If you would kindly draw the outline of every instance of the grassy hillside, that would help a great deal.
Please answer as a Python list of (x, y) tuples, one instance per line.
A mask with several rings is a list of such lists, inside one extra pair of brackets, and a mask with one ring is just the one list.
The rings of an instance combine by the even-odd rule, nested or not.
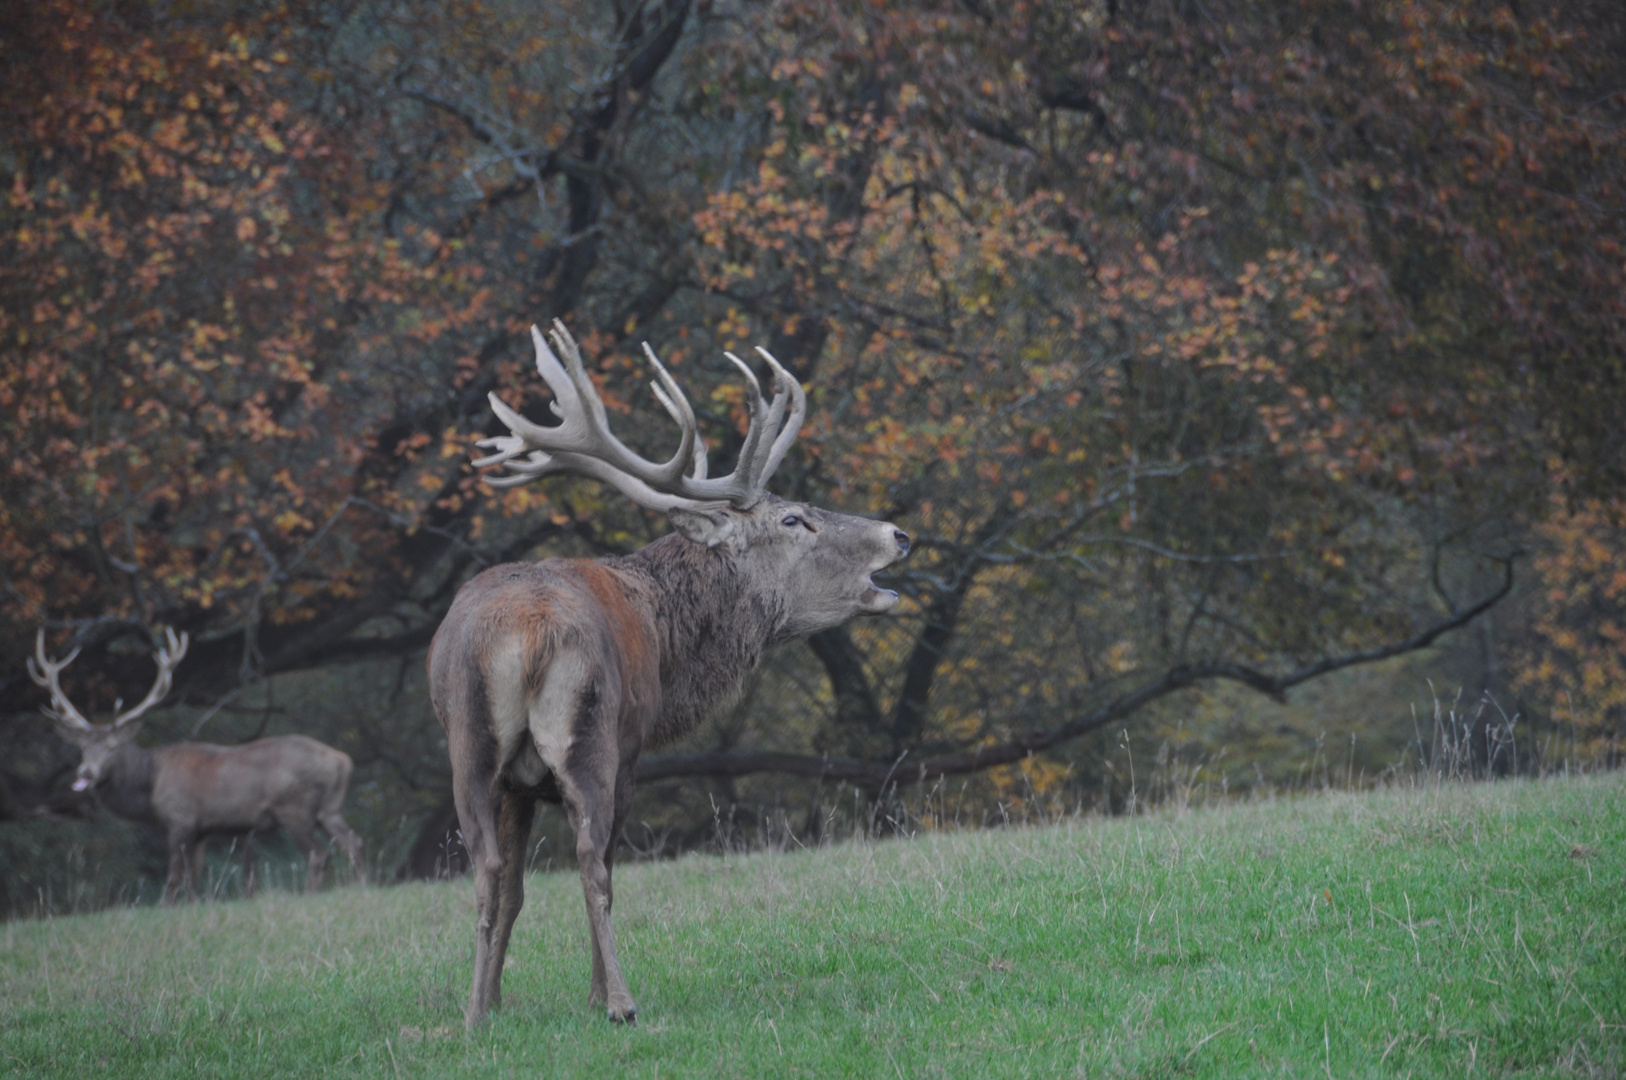
[(477, 1035), (460, 1027), (473, 935), (469, 883), (330, 891), (312, 899), (276, 892), (252, 901), (9, 923), (0, 932), (0, 1067), (31, 1076), (880, 1076), (1619, 1075), (1626, 1070), (1626, 775), (1314, 797), (1196, 812), (841, 846), (801, 853), (699, 857), (622, 868), (616, 882), (623, 963), (642, 1014), (637, 1029), (614, 1028), (585, 1003), (589, 975), (584, 909), (574, 873), (533, 876), (510, 956), (503, 1011)]

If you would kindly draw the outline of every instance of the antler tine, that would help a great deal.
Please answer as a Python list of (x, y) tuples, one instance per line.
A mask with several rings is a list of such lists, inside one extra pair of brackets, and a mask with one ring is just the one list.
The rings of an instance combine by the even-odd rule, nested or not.
[(695, 414), (686, 396), (647, 342), (641, 343), (645, 354), (657, 375), (659, 381), (650, 383), (652, 391), (685, 433), (686, 437), (691, 436), (696, 443), (700, 442)]
[(512, 434), (484, 440), (478, 445), (497, 451), (472, 463), (478, 468), (506, 465), (511, 475), (487, 482), (506, 487), (557, 472), (583, 472), (582, 463), (589, 458), (603, 463), (589, 474), (604, 480), (605, 468), (625, 474), (630, 486), (611, 480), (625, 491), (672, 491), (692, 461), (699, 430), (692, 410), (671, 376), (656, 362), (659, 384), (656, 394), (679, 425), (683, 436), (677, 452), (669, 461), (657, 464), (635, 454), (610, 431), (605, 407), (582, 363), (579, 348), (562, 323), (556, 321), (549, 335), (566, 360), (562, 364), (537, 327), (531, 327), (538, 372), (554, 393), (552, 409), (562, 422), (551, 428), (532, 423), (509, 407), (494, 393), (488, 395), (491, 406)]
[(531, 331), (537, 371), (555, 395), (549, 409), (562, 420), (558, 427), (546, 428), (531, 422), (510, 408), (493, 392), (488, 395), (488, 400), (496, 414), (511, 431), (511, 435), (482, 441), (479, 445), (500, 448), (498, 453), (473, 462), (476, 468), (505, 463), (528, 451), (533, 462), (538, 458), (537, 448), (564, 449), (588, 443), (589, 435), (577, 384), (553, 353), (538, 328), (533, 324)]
[(60, 687), (59, 673), (79, 655), (80, 647), (75, 647), (63, 660), (53, 661), (45, 655), (45, 632), (42, 627), (37, 633), (35, 655), (27, 660), (27, 668), (32, 681), (50, 691), (52, 704), (41, 709), (46, 715), (71, 728), (93, 730), (93, 725), (74, 707)]
[(692, 449), (692, 465), (689, 480), (705, 480), (708, 473), (707, 449), (704, 439), (698, 436), (698, 425), (691, 406), (681, 389), (658, 358), (647, 340), (642, 345), (647, 358), (657, 373), (661, 383), (651, 383), (651, 388), (663, 405), (678, 423), (686, 430), (692, 429), (696, 432)]
[(798, 436), (806, 413), (806, 396), (798, 380), (778, 362), (776, 357), (760, 346), (755, 349), (768, 363), (774, 372), (776, 384), (775, 405), (779, 403), (779, 386), (784, 386), (790, 391), (792, 404), (790, 417), (779, 430), (759, 473), (758, 483), (764, 487), (777, 469), (787, 452)]
[[(572, 453), (549, 455), (534, 451), (525, 463), (507, 465), (514, 475), (485, 478), (489, 486), (500, 488), (514, 487), (550, 474), (574, 474), (588, 477), (614, 486), (637, 504), (651, 510), (665, 513), (678, 508), (715, 510), (730, 505), (727, 499), (719, 497), (690, 497), (660, 491), (598, 459)], [(478, 445), (493, 444), (508, 441), (504, 439), (488, 439)]]
[(188, 635), (183, 632), (178, 638), (172, 628), (165, 628), (166, 644), (155, 651), (154, 658), (160, 668), (154, 685), (143, 700), (133, 708), (116, 716), (111, 725), (116, 729), (123, 727), (135, 721), (166, 696), (170, 689), (174, 670), (185, 655), (189, 644)]
[(695, 443), (699, 440), (697, 420), (686, 397), (646, 342), (643, 349), (654, 366), (660, 385), (651, 385), (657, 397), (680, 427), (681, 439), (679, 449), (667, 462), (657, 465), (632, 452), (609, 429), (607, 415), (596, 389), (584, 369), (578, 347), (561, 320), (555, 319), (550, 335), (555, 343), (566, 355), (571, 376), (575, 381), (592, 417), (594, 435), (599, 436), (605, 453), (593, 450), (593, 456), (602, 457), (614, 467), (623, 470), (636, 479), (658, 490), (678, 481), (690, 463)]
[(704, 481), (708, 479), (709, 466), (707, 448), (703, 440), (697, 440), (694, 446), (692, 468), (688, 479), (694, 481)]
[[(757, 490), (765, 491), (767, 481), (773, 470), (767, 464), (783, 437), (781, 427), (788, 404), (791, 399), (790, 386), (800, 390), (784, 369), (764, 350), (758, 347), (757, 351), (768, 358), (773, 372), (774, 395), (761, 422), (762, 436), (757, 441), (750, 459), (744, 464), (750, 481)], [(786, 440), (780, 453), (781, 458), (791, 443)], [(777, 467), (778, 461), (774, 459), (773, 465)]]
[[(566, 371), (576, 390), (579, 400), (587, 409), (588, 418), (593, 422), (593, 427), (608, 435), (608, 421), (606, 411), (594, 385), (586, 373), (578, 345), (559, 319), (555, 319), (546, 337), (564, 358)], [(557, 395), (551, 409), (562, 419), (567, 419)], [(533, 339), (537, 333), (537, 328), (533, 325), (532, 329)], [(537, 365), (541, 371), (540, 352)], [(549, 356), (556, 355), (549, 349)]]
[(741, 448), (733, 477), (737, 479), (741, 491), (753, 503), (760, 495), (761, 489), (755, 480), (756, 474), (755, 463), (764, 434), (769, 423), (767, 416), (769, 408), (763, 400), (760, 383), (755, 374), (746, 363), (730, 351), (725, 351), (724, 356), (742, 372), (748, 382), (750, 395), (749, 401), (750, 415), (747, 432)]

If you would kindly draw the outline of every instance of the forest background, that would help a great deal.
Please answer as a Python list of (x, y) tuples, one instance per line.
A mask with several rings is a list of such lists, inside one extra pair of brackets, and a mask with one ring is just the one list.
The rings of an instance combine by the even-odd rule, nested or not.
[(1626, 11), (1617, 3), (1204, 0), (876, 3), (824, 0), (615, 0), (608, 2), (41, 0), (0, 14), (0, 861), (0, 911), (51, 910), (149, 894), (163, 867), (160, 844), (66, 791), (76, 756), (42, 718), (24, 663), (42, 626), (54, 653), (83, 648), (67, 679), (82, 709), (142, 695), (161, 626), (193, 636), (169, 703), (146, 723), (147, 744), (306, 732), (348, 751), (358, 764), (348, 810), (383, 876), (455, 870), (447, 762), (423, 684), (425, 647), (461, 581), (502, 560), (629, 552), (666, 527), (594, 483), (564, 479), (497, 493), (469, 468), (472, 443), (493, 432), (489, 390), (541, 419), (547, 394), (530, 366), (528, 326), (561, 317), (577, 335), (622, 437), (662, 458), (676, 434), (643, 387), (646, 339), (688, 390), (720, 459), (738, 446), (745, 415), (720, 353), (764, 344), (810, 388), (809, 422), (775, 484), (786, 495), (899, 522), (917, 546), (888, 582), (905, 596), (900, 615), (829, 631), (775, 653), (735, 706), (687, 743), (647, 757), (629, 841), (640, 851), (677, 850), (753, 827), (812, 842), (843, 806), (875, 828), (914, 798), (961, 822), (1055, 808), (1124, 809), (1155, 775), (1193, 792), (1378, 776), (1433, 754), (1435, 702), (1480, 773), (1536, 770), (1558, 758), (1614, 765), (1626, 740), (1626, 577), (1620, 535), (1626, 480)]

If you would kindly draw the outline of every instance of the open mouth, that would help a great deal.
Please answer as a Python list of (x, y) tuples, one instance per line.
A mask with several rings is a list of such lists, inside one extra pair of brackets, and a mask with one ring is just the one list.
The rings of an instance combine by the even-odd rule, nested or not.
[(860, 598), (860, 605), (866, 613), (881, 613), (892, 609), (899, 601), (899, 596), (895, 591), (878, 587), (868, 575), (864, 581), (865, 587)]

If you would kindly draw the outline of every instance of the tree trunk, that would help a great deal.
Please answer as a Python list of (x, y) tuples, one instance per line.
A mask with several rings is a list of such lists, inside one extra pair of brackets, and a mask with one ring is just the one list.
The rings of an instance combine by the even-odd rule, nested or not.
[(424, 820), (407, 858), (397, 872), (397, 881), (428, 880), (445, 880), (462, 876), (469, 870), (468, 852), (463, 843), (456, 808), (449, 787), (440, 804)]

